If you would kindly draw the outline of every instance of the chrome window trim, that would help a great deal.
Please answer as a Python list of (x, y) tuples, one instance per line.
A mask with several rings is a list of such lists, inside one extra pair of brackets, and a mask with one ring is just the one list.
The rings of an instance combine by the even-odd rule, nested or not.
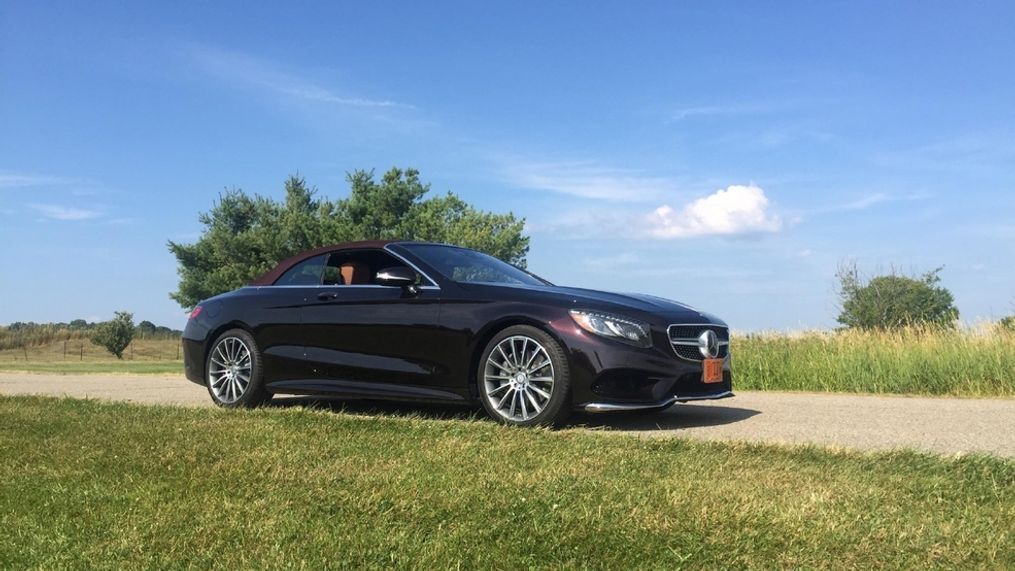
[[(249, 287), (256, 288), (348, 288), (393, 288), (397, 286), (387, 286), (376, 284), (321, 284), (309, 285), (277, 285), (273, 284), (263, 285), (256, 285), (246, 284), (240, 289)], [(433, 285), (420, 285), (415, 287), (420, 290), (441, 290), (438, 282), (430, 277), (427, 273), (423, 271), (417, 266), (399, 254), (389, 249), (390, 243), (379, 249), (390, 255), (411, 268), (419, 274)], [(325, 265), (327, 265), (327, 258), (336, 253), (357, 250), (356, 248), (345, 248), (323, 253), (319, 255), (325, 257)], [(367, 248), (367, 250), (378, 250), (375, 248)], [(304, 259), (293, 266), (303, 263)], [(309, 260), (318, 256), (314, 256), (306, 259)]]
[[(314, 285), (252, 285), (248, 284), (241, 287), (258, 289), (263, 288), (275, 289), (294, 288), (374, 288), (397, 289), (397, 286), (387, 286), (375, 284), (334, 284), (326, 285), (322, 284)], [(417, 286), (417, 289), (424, 290), (440, 290), (440, 286)]]

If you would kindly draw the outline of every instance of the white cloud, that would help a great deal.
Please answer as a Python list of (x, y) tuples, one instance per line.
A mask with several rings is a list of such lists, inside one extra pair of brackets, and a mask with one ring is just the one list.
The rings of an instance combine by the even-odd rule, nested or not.
[(644, 218), (643, 232), (650, 237), (661, 239), (675, 239), (714, 235), (733, 235), (779, 231), (782, 227), (782, 219), (770, 210), (770, 203), (763, 190), (757, 186), (731, 185), (712, 194), (693, 201), (678, 210), (668, 205), (662, 205)]
[(245, 54), (223, 50), (202, 45), (193, 45), (187, 52), (191, 60), (201, 69), (226, 81), (266, 90), (293, 99), (342, 106), (377, 108), (399, 108), (414, 109), (412, 105), (385, 99), (375, 99), (339, 93), (266, 61)]
[(623, 237), (634, 239), (688, 239), (707, 236), (730, 236), (779, 232), (784, 226), (783, 218), (774, 211), (762, 188), (754, 185), (732, 185), (707, 196), (691, 201), (679, 208), (664, 204), (649, 212), (622, 208), (603, 208), (567, 209), (548, 219), (527, 223), (526, 230), (572, 238)]
[(49, 204), (30, 204), (31, 207), (41, 213), (44, 217), (55, 220), (68, 221), (76, 221), (92, 219), (102, 216), (101, 212), (68, 206)]
[(675, 110), (670, 117), (670, 121), (681, 121), (692, 117), (705, 116), (726, 115), (738, 113), (739, 109), (731, 107), (715, 106), (698, 106), (696, 107), (686, 107)]
[(913, 193), (904, 195), (892, 194), (878, 192), (862, 196), (851, 201), (814, 209), (808, 212), (809, 215), (816, 215), (845, 212), (863, 211), (879, 205), (902, 202), (913, 202), (927, 200), (931, 195), (924, 193)]
[(671, 178), (646, 176), (637, 171), (604, 167), (588, 162), (565, 162), (547, 163), (512, 161), (504, 167), (505, 175), (511, 184), (524, 188), (535, 190), (542, 190), (591, 199), (617, 201), (648, 201), (659, 198), (668, 192), (674, 191), (679, 184)]
[(835, 210), (842, 211), (848, 211), (863, 210), (875, 205), (891, 200), (889, 196), (883, 193), (876, 193), (861, 198), (849, 203), (843, 204), (835, 208)]
[(879, 152), (871, 158), (876, 164), (911, 171), (919, 171), (948, 172), (966, 176), (987, 177), (995, 177), (999, 173), (1006, 174), (1010, 172), (1010, 166), (1015, 158), (1015, 147), (1009, 132), (991, 132), (970, 133), (954, 138), (941, 140), (913, 148)]
[(668, 122), (677, 122), (696, 117), (731, 116), (749, 114), (762, 113), (774, 110), (773, 105), (764, 105), (757, 103), (748, 104), (743, 104), (706, 105), (696, 106), (688, 106), (675, 109), (669, 116)]
[(41, 186), (66, 185), (78, 182), (76, 179), (46, 175), (29, 174), (6, 172), (0, 172), (0, 188), (17, 188)]

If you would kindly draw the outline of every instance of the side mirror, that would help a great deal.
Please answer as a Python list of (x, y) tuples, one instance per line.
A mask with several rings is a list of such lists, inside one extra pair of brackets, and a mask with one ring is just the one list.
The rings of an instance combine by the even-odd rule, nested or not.
[(383, 269), (377, 272), (375, 279), (375, 283), (379, 285), (406, 288), (411, 290), (415, 289), (418, 278), (418, 274), (413, 270), (407, 267), (401, 266), (397, 267), (391, 267)]

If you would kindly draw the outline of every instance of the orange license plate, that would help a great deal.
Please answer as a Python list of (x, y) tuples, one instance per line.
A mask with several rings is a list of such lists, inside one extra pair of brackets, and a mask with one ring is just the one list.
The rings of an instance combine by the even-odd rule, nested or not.
[(703, 383), (715, 383), (723, 381), (723, 369), (724, 359), (705, 359), (703, 362)]

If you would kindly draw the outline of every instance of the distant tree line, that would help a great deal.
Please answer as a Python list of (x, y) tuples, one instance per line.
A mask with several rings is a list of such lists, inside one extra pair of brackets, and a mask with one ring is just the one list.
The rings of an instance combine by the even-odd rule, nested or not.
[[(69, 322), (53, 322), (47, 323), (25, 322), (14, 322), (6, 326), (0, 325), (0, 331), (5, 330), (10, 333), (29, 333), (33, 331), (57, 331), (61, 330), (74, 331), (90, 331), (99, 326), (102, 322), (91, 322), (81, 319), (77, 319)], [(182, 335), (182, 331), (165, 326), (159, 326), (145, 319), (136, 325), (135, 332), (140, 338), (155, 337), (177, 337)]]
[[(5, 326), (0, 326), (0, 350), (39, 346), (55, 342), (86, 338), (94, 338), (96, 333), (102, 329), (107, 322), (92, 323), (80, 318), (69, 322), (42, 323), (30, 322), (15, 322)], [(169, 339), (178, 338), (182, 335), (182, 331), (164, 326), (159, 326), (146, 320), (135, 325), (130, 321), (131, 338), (148, 339)], [(119, 330), (127, 329), (121, 324)]]

